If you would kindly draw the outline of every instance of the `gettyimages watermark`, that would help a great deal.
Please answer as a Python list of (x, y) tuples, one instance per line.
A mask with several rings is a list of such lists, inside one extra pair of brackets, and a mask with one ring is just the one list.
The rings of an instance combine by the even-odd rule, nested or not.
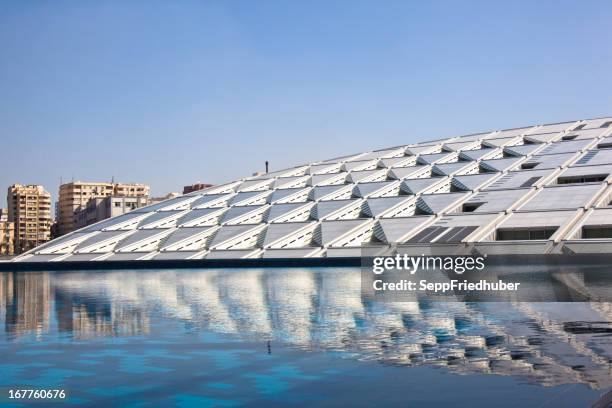
[(417, 255), (405, 253), (376, 254), (374, 249), (364, 247), (362, 251), (361, 286), (363, 296), (378, 301), (416, 301), (420, 300), (494, 302), (500, 301), (529, 302), (605, 302), (612, 301), (612, 278), (605, 267), (582, 267), (578, 264), (559, 264), (559, 257), (555, 258), (543, 256), (532, 263), (520, 262), (513, 262), (513, 257), (499, 257), (483, 255)]

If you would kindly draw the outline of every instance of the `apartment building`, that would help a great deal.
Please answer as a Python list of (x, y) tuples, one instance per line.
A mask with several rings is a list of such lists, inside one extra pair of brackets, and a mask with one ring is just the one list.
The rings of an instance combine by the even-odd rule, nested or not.
[(149, 193), (149, 186), (144, 184), (130, 183), (106, 183), (74, 181), (60, 185), (58, 205), (57, 209), (58, 235), (63, 235), (77, 229), (75, 214), (81, 210), (85, 209), (89, 201), (93, 199), (111, 197), (148, 197)]
[(14, 184), (8, 188), (7, 198), (8, 210), (7, 221), (14, 224), (14, 252), (18, 254), (29, 250), (41, 244), (50, 240), (51, 214), (51, 195), (40, 185), (26, 185)]
[(14, 253), (14, 223), (8, 221), (8, 209), (0, 209), (0, 257), (7, 256), (12, 256)]
[(102, 198), (93, 198), (89, 200), (85, 207), (77, 209), (75, 213), (75, 224), (76, 228), (81, 228), (101, 221), (105, 219), (124, 214), (138, 208), (145, 207), (148, 203), (148, 197), (123, 197), (110, 196)]

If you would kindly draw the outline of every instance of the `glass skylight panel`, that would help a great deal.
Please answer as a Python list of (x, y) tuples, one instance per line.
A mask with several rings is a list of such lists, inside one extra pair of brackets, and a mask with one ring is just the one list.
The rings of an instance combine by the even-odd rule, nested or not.
[(606, 118), (594, 119), (585, 121), (585, 126), (581, 128), (583, 129), (605, 129), (612, 128), (612, 117), (610, 117)]
[(494, 173), (484, 173), (486, 174), (463, 175), (457, 175), (452, 178), (451, 183), (454, 189), (458, 191), (469, 191), (481, 188), (486, 185), (490, 181), (499, 176), (498, 174)]
[(179, 218), (187, 214), (189, 212), (178, 210), (171, 211), (163, 211), (157, 212), (146, 218), (138, 224), (138, 229), (165, 228), (175, 226)]
[(340, 173), (326, 174), (321, 174), (313, 175), (309, 180), (307, 184), (311, 186), (319, 186), (332, 185), (343, 184), (348, 174), (349, 173), (344, 172)]
[(139, 208), (133, 211), (140, 213), (144, 212), (159, 211), (169, 211), (183, 209), (187, 209), (191, 207), (191, 203), (198, 199), (198, 196), (186, 196), (186, 195), (167, 200), (156, 204), (145, 207)]
[(547, 146), (543, 144), (526, 144), (524, 145), (520, 145), (506, 146), (503, 150), (505, 155), (510, 156), (526, 156), (538, 152)]
[(460, 212), (472, 212), (477, 213), (498, 212), (502, 212), (509, 209), (527, 195), (531, 191), (528, 189), (515, 189), (511, 190), (484, 191), (476, 193), (464, 202)]
[(135, 229), (139, 222), (151, 215), (155, 213), (151, 212), (145, 212), (141, 213), (137, 212), (131, 212), (115, 217), (111, 218), (84, 228), (79, 231), (83, 232), (87, 232), (104, 230), (119, 229)]
[(571, 121), (573, 122), (567, 122), (552, 124), (543, 125), (539, 128), (533, 133), (542, 133), (561, 132), (572, 129), (576, 126), (577, 122), (575, 121)]
[(546, 187), (541, 190), (525, 204), (518, 208), (522, 211), (555, 210), (564, 209), (575, 209), (582, 208), (593, 202), (599, 192), (603, 190), (604, 186), (597, 184), (579, 185), (556, 186)]
[(529, 133), (535, 129), (535, 127), (525, 127), (523, 128), (518, 128), (503, 130), (499, 132), (496, 136), (497, 137), (503, 138), (508, 137), (514, 137), (524, 135)]
[(386, 244), (392, 244), (404, 242), (407, 236), (414, 234), (417, 229), (423, 225), (431, 221), (434, 217), (430, 216), (419, 216), (417, 217), (380, 218), (374, 228), (373, 235), (379, 241)]
[(337, 221), (323, 221), (315, 230), (312, 241), (320, 246), (326, 246), (331, 244), (335, 240), (364, 224), (368, 222), (367, 220), (341, 220)]
[(263, 247), (267, 247), (281, 240), (286, 239), (290, 237), (297, 232), (305, 228), (314, 226), (316, 224), (313, 222), (296, 222), (294, 223), (288, 223), (270, 224), (267, 228), (265, 232), (260, 239), (258, 246)]
[(350, 172), (346, 178), (347, 182), (355, 183), (360, 182), (366, 182), (381, 181), (386, 179), (387, 170), (376, 170), (354, 171)]
[(599, 165), (612, 163), (612, 149), (600, 149), (598, 150), (592, 150), (588, 151), (581, 156), (575, 164), (576, 165)]
[[(312, 189), (308, 188), (292, 188), (288, 189), (278, 189), (273, 192), (268, 198), (267, 202), (271, 204), (283, 202), (295, 202), (290, 198), (295, 197), (296, 200), (303, 202), (307, 200), (307, 194)], [(302, 195), (304, 199), (299, 199)]]
[(516, 167), (522, 159), (520, 158), (502, 158), (504, 159), (484, 160), (479, 163), (482, 171), (485, 172), (500, 172), (510, 170)]
[(124, 252), (140, 252), (144, 251), (148, 252), (156, 250), (158, 245), (163, 237), (167, 236), (173, 229), (149, 229), (147, 230), (138, 230), (131, 234), (125, 239), (120, 242), (115, 248), (115, 251)]
[(563, 166), (569, 164), (570, 160), (577, 154), (573, 153), (560, 153), (562, 154), (542, 155), (536, 155), (530, 158), (521, 164), (521, 168), (525, 170), (534, 169), (549, 169)]
[(594, 142), (593, 140), (586, 139), (588, 140), (584, 140), (562, 141), (553, 143), (547, 146), (538, 152), (539, 155), (556, 154), (564, 153), (573, 152), (579, 151), (586, 148)]
[(493, 182), (484, 189), (486, 190), (497, 190), (521, 188), (528, 188), (533, 186), (540, 185), (554, 172), (554, 169), (545, 169), (541, 170), (530, 170), (514, 171), (503, 174)]
[(210, 195), (205, 195), (200, 197), (191, 203), (191, 208), (195, 209), (204, 208), (217, 207), (221, 207), (225, 206), (227, 202), (232, 196), (232, 194), (212, 194)]
[(416, 161), (420, 164), (432, 164), (441, 161), (446, 158), (450, 157), (455, 153), (449, 152), (442, 152), (444, 153), (427, 154), (419, 155)]

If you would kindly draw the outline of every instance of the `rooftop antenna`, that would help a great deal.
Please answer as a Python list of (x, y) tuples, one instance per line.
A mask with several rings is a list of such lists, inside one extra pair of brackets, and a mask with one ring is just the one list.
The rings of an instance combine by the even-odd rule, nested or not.
[(268, 173), (269, 171), (269, 162), (267, 161), (265, 161), (265, 173)]

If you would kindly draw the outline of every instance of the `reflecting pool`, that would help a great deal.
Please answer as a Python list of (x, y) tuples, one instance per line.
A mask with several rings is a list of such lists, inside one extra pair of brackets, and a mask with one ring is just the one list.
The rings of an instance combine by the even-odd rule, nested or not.
[(94, 271), (78, 272), (0, 272), (0, 391), (0, 405), (12, 406), (6, 395), (9, 388), (65, 388), (69, 398), (56, 406), (78, 405), (89, 406), (282, 406), (293, 405), (366, 406), (385, 403), (406, 406), (587, 407), (602, 401), (612, 385), (612, 304), (604, 303), (377, 302), (362, 296), (359, 268)]

